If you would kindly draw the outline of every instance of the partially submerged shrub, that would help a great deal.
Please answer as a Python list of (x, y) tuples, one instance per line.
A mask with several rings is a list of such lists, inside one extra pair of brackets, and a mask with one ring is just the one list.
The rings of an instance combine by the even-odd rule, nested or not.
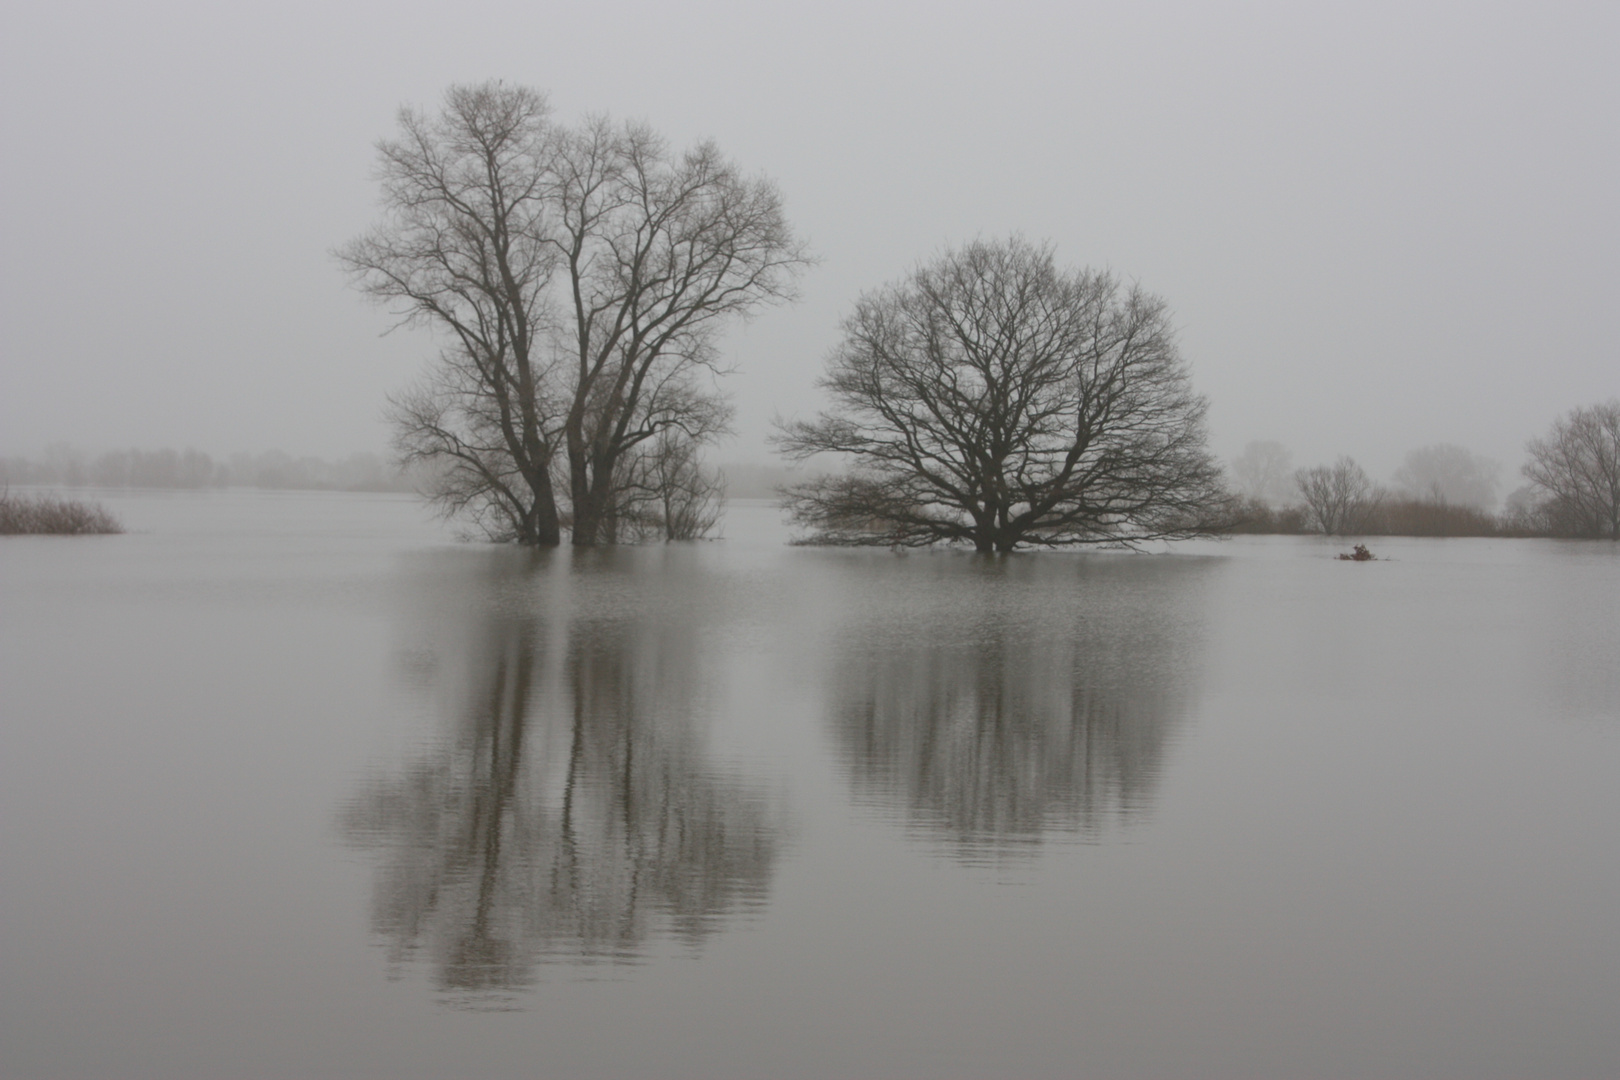
[(1353, 546), (1352, 553), (1341, 553), (1336, 557), (1342, 561), (1374, 561), (1375, 557), (1365, 545), (1358, 544)]
[(122, 526), (107, 510), (98, 504), (67, 500), (53, 495), (21, 496), (0, 490), (0, 535), (33, 534), (77, 535), (122, 533)]

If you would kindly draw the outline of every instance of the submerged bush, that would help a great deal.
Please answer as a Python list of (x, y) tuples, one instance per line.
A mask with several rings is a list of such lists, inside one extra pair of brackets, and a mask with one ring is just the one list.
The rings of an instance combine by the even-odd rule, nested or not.
[(25, 496), (14, 495), (7, 491), (0, 491), (0, 535), (33, 534), (77, 535), (122, 533), (122, 526), (107, 510), (98, 504), (67, 500), (51, 495)]

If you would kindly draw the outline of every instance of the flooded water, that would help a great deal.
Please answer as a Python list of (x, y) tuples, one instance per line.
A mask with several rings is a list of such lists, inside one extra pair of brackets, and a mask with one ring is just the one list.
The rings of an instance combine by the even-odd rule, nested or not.
[(1602, 1077), (1620, 1075), (1620, 547), (1594, 542), (1373, 540), (1376, 563), (1337, 562), (1339, 543), (1305, 538), (1249, 538), (1142, 553), (1051, 553), (1011, 557), (793, 549), (768, 505), (735, 505), (722, 542), (574, 554), (458, 544), (409, 500), (389, 497), (218, 493), (108, 498), (132, 531), (121, 537), (0, 539), (0, 1073), (9, 1078), (354, 1077)]

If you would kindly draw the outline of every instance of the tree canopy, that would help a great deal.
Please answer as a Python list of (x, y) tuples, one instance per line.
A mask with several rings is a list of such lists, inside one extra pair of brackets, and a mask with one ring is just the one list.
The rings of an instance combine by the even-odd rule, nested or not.
[(799, 460), (825, 451), (846, 455), (852, 470), (788, 489), (786, 506), (813, 543), (909, 546), (963, 542), (982, 552), (1006, 552), (1018, 547), (1134, 542), (1212, 532), (1227, 510), (1218, 467), (1206, 449), (1205, 400), (1193, 392), (1164, 301), (1105, 272), (1060, 269), (1050, 249), (1016, 238), (948, 250), (906, 277), (860, 297), (822, 379), (833, 406), (814, 420), (785, 423), (776, 436), (780, 451)]

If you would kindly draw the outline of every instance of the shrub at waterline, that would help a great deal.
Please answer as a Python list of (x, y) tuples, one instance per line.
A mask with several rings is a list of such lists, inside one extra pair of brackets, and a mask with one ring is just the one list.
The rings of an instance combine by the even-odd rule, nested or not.
[(80, 535), (121, 533), (124, 529), (112, 514), (98, 504), (67, 500), (51, 495), (22, 496), (0, 489), (0, 535), (35, 534)]

